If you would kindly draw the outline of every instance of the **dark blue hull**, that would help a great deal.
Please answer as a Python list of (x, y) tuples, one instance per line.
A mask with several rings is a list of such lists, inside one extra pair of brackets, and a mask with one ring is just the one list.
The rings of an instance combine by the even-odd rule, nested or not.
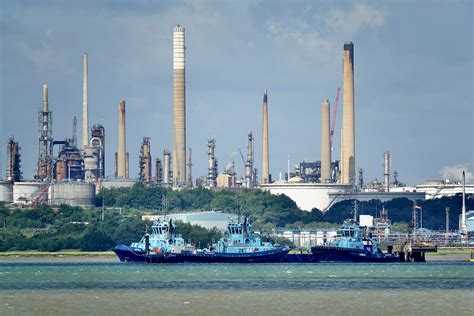
[(312, 253), (315, 257), (316, 262), (326, 261), (331, 262), (361, 262), (380, 263), (395, 262), (399, 261), (399, 257), (391, 254), (373, 254), (368, 252), (361, 249), (344, 248), (340, 247), (322, 246), (313, 246), (311, 249)]
[(289, 248), (278, 248), (273, 250), (267, 251), (247, 253), (228, 253), (206, 252), (200, 252), (186, 251), (175, 254), (157, 254), (151, 253), (146, 255), (143, 250), (123, 245), (119, 245), (114, 248), (114, 251), (122, 262), (164, 263), (270, 263), (281, 262), (283, 258), (287, 255)]

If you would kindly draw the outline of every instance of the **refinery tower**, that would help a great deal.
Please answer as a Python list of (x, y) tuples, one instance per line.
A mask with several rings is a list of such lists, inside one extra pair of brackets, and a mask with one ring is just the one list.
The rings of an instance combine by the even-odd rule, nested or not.
[(180, 186), (186, 184), (186, 111), (185, 88), (185, 28), (178, 25), (174, 28), (173, 37), (173, 161), (173, 186)]

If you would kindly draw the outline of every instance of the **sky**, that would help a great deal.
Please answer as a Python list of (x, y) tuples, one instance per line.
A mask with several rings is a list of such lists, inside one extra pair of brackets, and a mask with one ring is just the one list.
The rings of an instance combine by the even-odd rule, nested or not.
[[(103, 123), (106, 130), (106, 173), (113, 176), (113, 153), (117, 150), (118, 100), (126, 99), (127, 125), (127, 150), (130, 154), (130, 177), (137, 178), (140, 144), (144, 136), (151, 137), (152, 157), (162, 157), (163, 150), (172, 148), (172, 29), (177, 23), (186, 28), (186, 79), (187, 145), (193, 149), (193, 177), (207, 173), (207, 138), (216, 136), (216, 152), (221, 172), (229, 161), (235, 160), (237, 174), (242, 174), (244, 169), (239, 149), (245, 154), (249, 129), (255, 134), (256, 168), (261, 171), (262, 99), (264, 90), (268, 89), (270, 149), (270, 171), (274, 180), (287, 170), (288, 154), (292, 164), (320, 159), (321, 102), (328, 98), (334, 106), (337, 88), (342, 86), (342, 54), (344, 41), (354, 42), (356, 130), (356, 168), (364, 169), (364, 180), (383, 179), (383, 151), (390, 150), (392, 169), (398, 171), (400, 181), (413, 185), (432, 179), (459, 179), (462, 169), (467, 170), (467, 182), (474, 182), (474, 25), (472, 1), (244, 1), (59, 1), (25, 1), (3, 0), (0, 4), (0, 176), (5, 178), (7, 138), (13, 135), (20, 144), (24, 179), (31, 179), (34, 173), (38, 148), (37, 135), (37, 115), (42, 99), (42, 84), (48, 84), (50, 109), (53, 113), (53, 137), (58, 140), (71, 136), (73, 115), (78, 117), (78, 138), (80, 142), (82, 110), (82, 54), (89, 54), (89, 123)], [(340, 157), (339, 143), (342, 118), (342, 95), (336, 120), (334, 160)]]

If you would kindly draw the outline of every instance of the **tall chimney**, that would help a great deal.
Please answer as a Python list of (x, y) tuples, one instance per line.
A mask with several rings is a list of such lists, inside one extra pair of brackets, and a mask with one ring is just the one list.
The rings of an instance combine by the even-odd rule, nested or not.
[(352, 42), (344, 43), (343, 62), (343, 126), (342, 149), (343, 155), (341, 163), (342, 163), (342, 169), (341, 182), (345, 184), (354, 183), (355, 179), (355, 130), (354, 85), (354, 47)]
[(88, 55), (86, 52), (83, 57), (83, 108), (82, 119), (83, 117), (82, 124), (83, 122), (82, 129), (82, 143), (83, 147), (88, 146), (89, 144), (89, 137), (88, 112)]
[(173, 37), (173, 186), (186, 185), (186, 113), (185, 90), (185, 28), (178, 25), (174, 28)]
[(385, 192), (389, 192), (390, 190), (390, 153), (391, 152), (388, 151), (384, 152), (384, 190)]
[(262, 134), (263, 138), (262, 142), (263, 146), (262, 151), (262, 174), (261, 183), (264, 184), (269, 183), (269, 146), (268, 123), (268, 109), (267, 94), (267, 90), (264, 91), (263, 106), (263, 132)]
[(48, 88), (47, 84), (43, 84), (43, 112), (47, 112), (49, 111), (48, 98)]
[(117, 163), (117, 176), (120, 178), (126, 178), (126, 136), (125, 123), (126, 125), (125, 116), (125, 101), (121, 100), (119, 104), (119, 117), (118, 140)]
[(330, 105), (329, 100), (325, 100), (321, 103), (322, 109), (321, 134), (321, 172), (320, 183), (326, 183), (330, 178), (331, 151), (330, 138)]

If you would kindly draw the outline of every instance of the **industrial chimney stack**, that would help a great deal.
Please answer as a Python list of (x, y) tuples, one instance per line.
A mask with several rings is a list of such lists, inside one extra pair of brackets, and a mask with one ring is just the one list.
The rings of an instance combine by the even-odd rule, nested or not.
[(391, 152), (388, 151), (384, 152), (384, 190), (385, 192), (389, 192), (390, 190), (390, 157), (391, 159), (390, 153)]
[(178, 186), (185, 185), (187, 180), (186, 175), (186, 113), (185, 90), (185, 28), (178, 25), (174, 28), (173, 37), (173, 180), (173, 186)]
[(331, 172), (330, 168), (331, 160), (331, 155), (330, 132), (330, 105), (329, 100), (325, 100), (321, 103), (322, 109), (321, 136), (321, 171), (320, 182), (325, 183), (330, 180)]
[(83, 117), (82, 124), (83, 122), (82, 129), (82, 144), (83, 148), (84, 148), (89, 145), (89, 135), (88, 112), (88, 55), (86, 52), (83, 57), (83, 108), (82, 119)]
[(119, 104), (119, 117), (118, 140), (117, 163), (117, 176), (120, 178), (126, 178), (126, 132), (125, 109), (125, 101), (121, 100)]
[(269, 175), (269, 145), (268, 122), (268, 109), (267, 90), (264, 91), (263, 106), (263, 138), (262, 142), (263, 146), (262, 151), (262, 175), (261, 184), (266, 184), (270, 182)]
[(342, 138), (341, 152), (342, 154), (341, 167), (341, 183), (346, 184), (354, 183), (355, 179), (355, 122), (354, 91), (354, 46), (352, 42), (348, 42), (344, 44), (343, 61), (343, 123), (341, 139)]

